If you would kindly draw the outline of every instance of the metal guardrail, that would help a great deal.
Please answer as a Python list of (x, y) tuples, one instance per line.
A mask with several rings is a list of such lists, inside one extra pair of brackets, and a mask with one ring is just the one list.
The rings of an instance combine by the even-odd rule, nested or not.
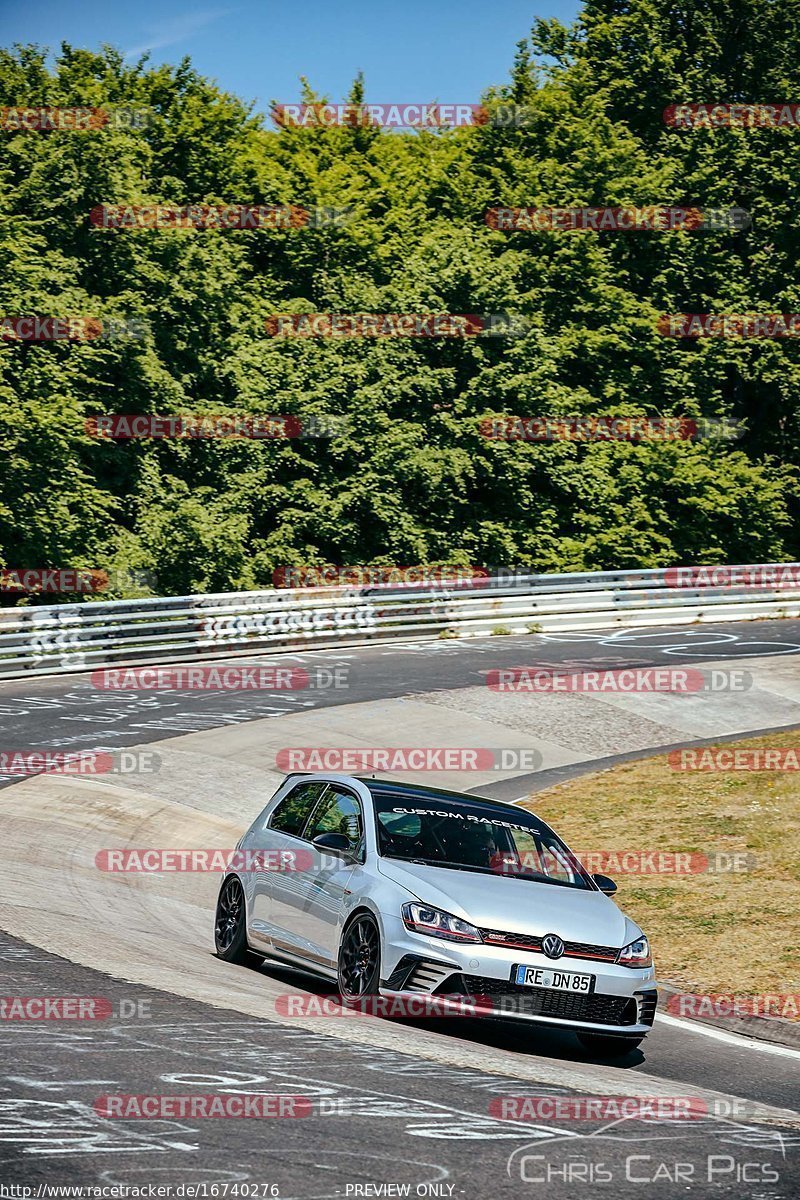
[(742, 582), (717, 586), (676, 586), (675, 569), (474, 578), (469, 583), (373, 587), (341, 586), (8, 608), (0, 609), (0, 679), (86, 670), (98, 666), (124, 666), (247, 655), (251, 653), (425, 637), (485, 635), (496, 632), (573, 631), (628, 626), (800, 616), (800, 563), (730, 567), (730, 573), (771, 573), (785, 577), (759, 586)]

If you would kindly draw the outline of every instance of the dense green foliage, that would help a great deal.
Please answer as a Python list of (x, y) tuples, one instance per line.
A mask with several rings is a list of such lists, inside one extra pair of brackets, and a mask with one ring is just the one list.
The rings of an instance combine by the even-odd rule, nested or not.
[[(681, 0), (665, 8), (647, 0), (590, 0), (575, 28), (540, 21), (518, 50), (507, 85), (489, 98), (531, 106), (528, 126), (401, 134), (351, 128), (274, 130), (244, 104), (197, 75), (187, 61), (171, 69), (63, 47), (52, 73), (34, 47), (0, 53), (0, 105), (145, 105), (156, 115), (146, 131), (0, 132), (0, 312), (140, 318), (150, 324), (144, 340), (0, 345), (0, 566), (97, 566), (154, 571), (162, 593), (266, 586), (275, 567), (294, 563), (524, 563), (545, 571), (710, 562), (762, 562), (796, 557), (797, 465), (800, 461), (800, 362), (796, 340), (666, 339), (655, 330), (661, 312), (800, 312), (797, 270), (800, 202), (800, 128), (670, 129), (661, 118), (666, 104), (789, 100), (800, 94), (799, 0)], [(480, 417), (499, 414), (637, 414), (730, 417), (747, 423), (743, 440), (637, 444), (505, 443), (480, 436)], [(101, 442), (84, 432), (85, 417), (99, 413), (232, 413), (347, 414), (349, 432), (335, 440)], [(270, 339), (263, 330), (269, 313), (307, 310), (349, 312), (518, 312), (532, 320), (526, 336), (513, 339)], [(741, 233), (501, 232), (487, 227), (483, 212), (493, 206), (656, 204), (748, 209), (754, 226)], [(158, 203), (353, 205), (354, 218), (345, 228), (281, 230), (102, 230), (87, 215), (95, 205)]]

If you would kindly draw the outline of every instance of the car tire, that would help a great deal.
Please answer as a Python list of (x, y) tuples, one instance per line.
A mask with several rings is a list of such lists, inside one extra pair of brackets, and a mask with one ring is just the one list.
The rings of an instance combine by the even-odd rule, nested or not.
[(241, 882), (234, 874), (224, 880), (221, 886), (216, 909), (214, 930), (216, 951), (218, 957), (227, 962), (243, 964), (251, 960), (247, 944), (245, 905), (245, 897)]
[(381, 946), (380, 931), (374, 918), (368, 912), (359, 912), (345, 926), (341, 939), (337, 965), (338, 990), (342, 1003), (350, 1007), (359, 1007), (364, 998), (378, 995), (380, 986)]
[(644, 1035), (637, 1037), (614, 1036), (590, 1033), (578, 1033), (577, 1036), (584, 1048), (601, 1057), (623, 1057), (638, 1047), (644, 1039)]

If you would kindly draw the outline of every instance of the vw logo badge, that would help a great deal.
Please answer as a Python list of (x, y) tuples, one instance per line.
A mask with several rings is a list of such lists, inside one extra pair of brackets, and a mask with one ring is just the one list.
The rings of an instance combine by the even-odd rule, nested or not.
[(561, 957), (565, 951), (565, 945), (561, 938), (553, 934), (548, 934), (543, 938), (542, 947), (544, 954), (551, 958), (555, 959)]

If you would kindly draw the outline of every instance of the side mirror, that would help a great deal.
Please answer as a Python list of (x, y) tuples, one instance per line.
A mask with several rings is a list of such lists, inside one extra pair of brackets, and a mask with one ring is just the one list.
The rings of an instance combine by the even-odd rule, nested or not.
[(321, 834), (314, 838), (312, 844), (319, 849), (331, 851), (338, 853), (350, 852), (352, 848), (350, 840), (346, 835), (335, 832), (330, 832)]
[(600, 874), (593, 874), (592, 878), (600, 890), (607, 895), (613, 895), (617, 890), (617, 886), (615, 882), (607, 876)]

